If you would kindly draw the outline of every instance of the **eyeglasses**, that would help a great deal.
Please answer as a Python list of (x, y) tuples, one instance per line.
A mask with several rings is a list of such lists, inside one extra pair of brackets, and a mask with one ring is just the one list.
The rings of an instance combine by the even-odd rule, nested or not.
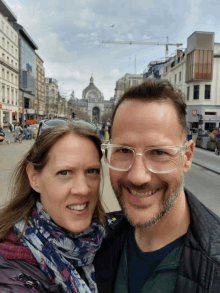
[(105, 161), (110, 168), (119, 171), (128, 171), (132, 166), (134, 162), (135, 156), (139, 155), (143, 157), (144, 162), (146, 166), (151, 172), (156, 173), (160, 173), (160, 174), (173, 172), (179, 168), (181, 160), (181, 155), (184, 155), (186, 151), (187, 142), (182, 146), (173, 146), (165, 147), (167, 146), (155, 147), (151, 147), (143, 151), (143, 153), (136, 153), (136, 148), (121, 145), (109, 144), (102, 144), (102, 150), (104, 155)]
[[(52, 128), (64, 123), (68, 123), (70, 121), (66, 119), (48, 119), (42, 122), (42, 120), (39, 124), (38, 132), (37, 134), (37, 138), (38, 138), (42, 131), (42, 126), (46, 126), (46, 130), (48, 128)], [(81, 120), (76, 120), (73, 122), (77, 125), (82, 125), (86, 126), (95, 131), (96, 131), (96, 126), (85, 121)]]

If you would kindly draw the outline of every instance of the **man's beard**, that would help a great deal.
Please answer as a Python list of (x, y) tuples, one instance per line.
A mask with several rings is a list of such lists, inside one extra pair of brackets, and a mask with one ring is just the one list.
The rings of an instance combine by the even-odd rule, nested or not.
[[(118, 189), (115, 188), (111, 182), (111, 184), (117, 198), (120, 206), (124, 214), (132, 226), (139, 228), (143, 228), (150, 227), (158, 223), (160, 219), (170, 211), (172, 207), (175, 203), (182, 190), (184, 186), (184, 174), (182, 171), (182, 177), (180, 182), (178, 182), (177, 186), (172, 189), (169, 194), (169, 196), (165, 196), (168, 189), (168, 184), (164, 182), (159, 186), (151, 186), (149, 189), (149, 185), (145, 185), (145, 188), (142, 188), (142, 190), (147, 189), (154, 190), (159, 188), (164, 190), (164, 196), (162, 202), (160, 203), (160, 207), (158, 212), (149, 220), (146, 222), (138, 223), (140, 222), (134, 222), (129, 215), (122, 195), (122, 187), (128, 187), (132, 185), (134, 190), (140, 190), (140, 187), (136, 188), (130, 183), (128, 183), (123, 180), (119, 180), (118, 183)], [(134, 206), (138, 209), (144, 209), (148, 206), (144, 205), (132, 205)]]

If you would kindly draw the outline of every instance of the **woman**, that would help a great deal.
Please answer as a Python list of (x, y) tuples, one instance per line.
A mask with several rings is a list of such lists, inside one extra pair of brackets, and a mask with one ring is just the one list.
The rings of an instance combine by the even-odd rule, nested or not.
[(94, 268), (92, 264), (96, 252), (99, 248), (105, 233), (105, 214), (102, 205), (99, 190), (100, 186), (101, 156), (101, 142), (98, 137), (95, 130), (85, 125), (69, 122), (46, 130), (38, 137), (32, 147), (22, 160), (14, 172), (13, 181), (12, 199), (0, 212), (0, 292), (84, 292), (97, 292), (97, 287), (94, 278)]

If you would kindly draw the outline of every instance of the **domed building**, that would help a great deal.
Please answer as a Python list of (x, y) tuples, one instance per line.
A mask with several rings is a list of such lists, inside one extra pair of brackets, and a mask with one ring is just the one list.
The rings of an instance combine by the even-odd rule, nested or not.
[(105, 101), (104, 98), (103, 93), (95, 86), (93, 77), (91, 76), (90, 80), (90, 84), (82, 91), (82, 99), (79, 99), (75, 98), (74, 101), (70, 101), (83, 112), (85, 112), (88, 114), (91, 123), (102, 123), (102, 114), (106, 114), (111, 112), (114, 106), (114, 100), (112, 99), (109, 101)]

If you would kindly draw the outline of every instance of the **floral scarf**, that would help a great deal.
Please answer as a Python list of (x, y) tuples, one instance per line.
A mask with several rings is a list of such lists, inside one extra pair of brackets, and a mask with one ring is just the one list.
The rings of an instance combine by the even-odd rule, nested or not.
[[(105, 235), (105, 230), (102, 226), (95, 222), (94, 222), (84, 231), (79, 234), (74, 235), (60, 227), (56, 225), (44, 209), (41, 203), (37, 202), (30, 219), (25, 229), (21, 240), (25, 246), (29, 247), (41, 269), (56, 285), (61, 284), (65, 292), (76, 293), (96, 293), (98, 292), (95, 280), (95, 276), (94, 267), (92, 263), (96, 253), (100, 246)], [(13, 226), (15, 233), (19, 236), (24, 229), (25, 221), (21, 220)], [(86, 277), (86, 281), (83, 280), (77, 271), (75, 267), (82, 267)]]

